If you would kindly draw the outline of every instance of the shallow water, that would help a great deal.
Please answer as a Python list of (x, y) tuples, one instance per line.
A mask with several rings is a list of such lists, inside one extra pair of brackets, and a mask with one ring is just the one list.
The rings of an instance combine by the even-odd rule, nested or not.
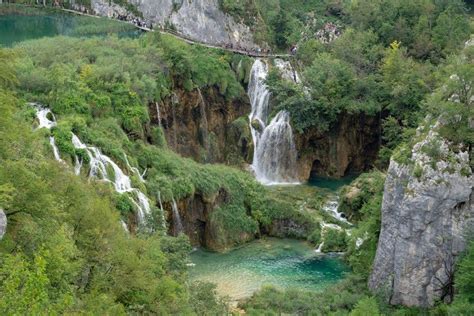
[(354, 174), (339, 178), (341, 179), (336, 179), (321, 177), (314, 177), (310, 178), (307, 184), (311, 186), (312, 186), (331, 191), (338, 191), (342, 186), (350, 184), (356, 177), (357, 179), (358, 174)]
[(348, 269), (339, 256), (335, 255), (323, 255), (315, 253), (314, 249), (304, 242), (295, 240), (287, 239), (266, 238), (252, 242), (242, 247), (226, 253), (214, 253), (199, 249), (191, 253), (190, 279), (211, 282), (216, 284), (218, 294), (222, 296), (229, 296), (233, 301), (248, 297), (265, 285), (272, 285), (281, 289), (294, 288), (317, 291), (343, 278)]
[(128, 25), (120, 22), (73, 15), (58, 13), (32, 15), (10, 14), (0, 15), (0, 45), (9, 46), (22, 41), (62, 35), (69, 36), (103, 36), (111, 33), (116, 34), (121, 37), (134, 37), (139, 36), (141, 32)]

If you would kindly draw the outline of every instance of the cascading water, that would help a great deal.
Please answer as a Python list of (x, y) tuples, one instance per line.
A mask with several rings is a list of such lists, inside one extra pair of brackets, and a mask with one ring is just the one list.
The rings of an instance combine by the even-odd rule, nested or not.
[(157, 114), (157, 118), (159, 127), (161, 127), (161, 113), (160, 109), (159, 102), (155, 102), (155, 106)]
[(44, 107), (40, 104), (36, 103), (30, 103), (28, 104), (36, 108), (37, 112), (37, 118), (39, 122), (39, 124), (38, 129), (43, 128), (51, 129), (52, 127), (56, 126), (56, 122), (55, 118), (53, 114), (49, 109)]
[[(72, 134), (72, 143), (75, 148), (85, 150), (89, 158), (89, 162), (90, 168), (89, 177), (95, 177), (112, 183), (116, 191), (121, 194), (124, 193), (131, 193), (130, 199), (138, 209), (138, 219), (139, 223), (144, 223), (146, 214), (149, 214), (151, 210), (149, 201), (145, 194), (131, 185), (131, 179), (107, 156), (101, 153), (99, 149), (95, 147), (87, 146), (74, 134)], [(113, 171), (113, 175), (109, 173), (110, 167)]]
[(3, 210), (1, 208), (0, 211), (0, 240), (1, 240), (6, 232), (7, 226), (7, 219), (5, 214)]
[(60, 157), (59, 151), (57, 147), (55, 142), (55, 138), (52, 136), (49, 137), (49, 142), (53, 150), (53, 153), (55, 160), (62, 162), (62, 159)]
[(323, 207), (323, 210), (329, 213), (335, 218), (340, 221), (348, 224), (352, 224), (345, 218), (343, 213), (338, 212), (339, 200), (337, 196), (331, 196)]
[(126, 164), (127, 164), (128, 169), (136, 174), (141, 182), (144, 183), (145, 183), (144, 177), (146, 173), (147, 169), (145, 169), (143, 173), (139, 173), (141, 172), (137, 169), (139, 168), (133, 167), (131, 166), (128, 160), (128, 158), (126, 154), (124, 154)]
[(249, 116), (250, 125), (254, 146), (254, 153), (252, 165), (257, 180), (264, 184), (298, 184), (296, 166), (297, 153), (290, 121), (289, 113), (285, 111), (281, 111), (273, 118), (268, 126), (266, 125), (268, 120), (269, 110), (269, 100), (270, 94), (265, 83), (268, 72), (268, 66), (258, 58), (253, 64), (251, 72), (248, 93), (252, 106), (252, 110)]
[[(102, 154), (98, 148), (87, 146), (72, 132), (72, 143), (75, 148), (85, 150), (89, 158), (90, 170), (89, 177), (95, 177), (113, 183), (115, 190), (119, 193), (131, 193), (130, 199), (138, 209), (138, 219), (139, 223), (144, 223), (146, 214), (150, 214), (151, 210), (149, 201), (145, 194), (139, 190), (132, 187), (130, 178), (107, 156)], [(50, 129), (56, 125), (56, 121), (54, 116), (50, 110), (37, 103), (29, 103), (37, 109), (37, 116), (39, 123), (38, 128), (45, 128)], [(60, 155), (53, 136), (50, 136), (49, 140), (52, 147), (54, 156), (56, 160), (61, 161)], [(75, 159), (74, 173), (79, 176), (82, 166), (82, 159), (76, 156)], [(125, 157), (128, 167), (139, 175), (140, 180), (144, 182), (143, 175), (139, 173), (138, 169), (130, 167), (127, 157)], [(113, 171), (113, 175), (109, 174), (110, 167)]]
[[(37, 103), (28, 103), (32, 106), (36, 108), (37, 112), (36, 114), (39, 124), (37, 128), (38, 129), (44, 128), (49, 129), (57, 125), (55, 118), (52, 112), (48, 109)], [(53, 154), (56, 161), (64, 162), (63, 161), (60, 156), (59, 150), (56, 145), (54, 136), (49, 136), (49, 142), (53, 150)]]
[(161, 192), (158, 192), (158, 199), (160, 207), (161, 215), (162, 227), (164, 232), (168, 231), (167, 230), (166, 224), (165, 213), (163, 207), (161, 196)]
[(172, 209), (173, 219), (175, 230), (175, 234), (178, 235), (183, 232), (184, 232), (184, 229), (176, 202), (173, 197), (172, 204)]

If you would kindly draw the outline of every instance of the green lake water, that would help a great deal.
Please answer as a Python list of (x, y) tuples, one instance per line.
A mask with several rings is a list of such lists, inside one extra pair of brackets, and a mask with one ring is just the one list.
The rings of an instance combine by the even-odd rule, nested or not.
[(95, 36), (103, 36), (109, 34), (115, 34), (121, 37), (137, 37), (142, 33), (130, 25), (116, 21), (79, 16), (70, 14), (52, 13), (47, 14), (33, 15), (12, 14), (0, 15), (0, 45), (9, 46), (22, 41), (62, 35), (67, 36), (82, 36), (86, 37)]
[(295, 288), (314, 291), (321, 291), (327, 286), (343, 278), (348, 269), (339, 256), (318, 254), (306, 242), (288, 239), (265, 238), (250, 243), (242, 247), (226, 253), (214, 253), (199, 249), (191, 253), (190, 279), (211, 282), (216, 284), (218, 294), (222, 296), (229, 296), (233, 301), (248, 297), (265, 285), (271, 285), (281, 289)]
[(353, 180), (357, 178), (358, 174), (352, 174), (354, 175), (349, 175), (341, 178), (339, 179), (334, 179), (322, 177), (316, 177), (310, 178), (307, 184), (307, 185), (331, 191), (338, 191), (342, 186), (350, 184)]

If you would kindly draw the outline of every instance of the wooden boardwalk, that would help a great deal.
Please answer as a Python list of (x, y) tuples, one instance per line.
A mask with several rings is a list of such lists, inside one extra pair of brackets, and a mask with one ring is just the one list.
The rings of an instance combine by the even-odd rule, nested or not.
[[(261, 52), (242, 50), (231, 48), (210, 44), (195, 40), (178, 33), (171, 30), (161, 29), (152, 29), (144, 27), (139, 26), (128, 21), (124, 21), (113, 19), (116, 21), (130, 24), (139, 29), (145, 32), (157, 32), (168, 35), (172, 36), (189, 44), (193, 45), (197, 45), (205, 47), (212, 49), (217, 49), (226, 51), (237, 54), (244, 55), (251, 57), (260, 58), (287, 58), (293, 56), (289, 54), (268, 54)], [(62, 11), (74, 14), (97, 18), (101, 18), (101, 16), (93, 15), (69, 9), (61, 8)]]

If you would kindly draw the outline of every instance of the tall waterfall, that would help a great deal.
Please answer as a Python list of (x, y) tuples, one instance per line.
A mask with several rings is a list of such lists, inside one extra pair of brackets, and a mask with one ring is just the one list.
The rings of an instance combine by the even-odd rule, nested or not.
[[(107, 156), (101, 153), (99, 149), (91, 146), (87, 146), (73, 133), (72, 138), (73, 146), (77, 149), (81, 149), (85, 150), (90, 160), (89, 164), (90, 166), (89, 177), (95, 177), (112, 183), (116, 191), (121, 194), (124, 193), (131, 193), (131, 200), (138, 210), (138, 219), (139, 223), (144, 223), (146, 214), (149, 214), (151, 210), (149, 201), (145, 194), (139, 190), (132, 187), (130, 177), (125, 174), (116, 163)], [(108, 171), (113, 170), (113, 175)]]
[(182, 222), (177, 205), (177, 204), (174, 198), (173, 197), (172, 203), (172, 207), (173, 221), (175, 228), (175, 234), (178, 235), (183, 232), (184, 232), (184, 228)]
[(251, 102), (252, 110), (249, 116), (250, 125), (254, 146), (254, 153), (252, 165), (257, 180), (264, 184), (294, 184), (298, 183), (296, 165), (297, 153), (290, 121), (289, 113), (285, 111), (279, 111), (267, 126), (270, 111), (269, 106), (269, 100), (270, 94), (265, 83), (268, 72), (268, 66), (258, 58), (252, 66), (249, 85), (248, 94)]

